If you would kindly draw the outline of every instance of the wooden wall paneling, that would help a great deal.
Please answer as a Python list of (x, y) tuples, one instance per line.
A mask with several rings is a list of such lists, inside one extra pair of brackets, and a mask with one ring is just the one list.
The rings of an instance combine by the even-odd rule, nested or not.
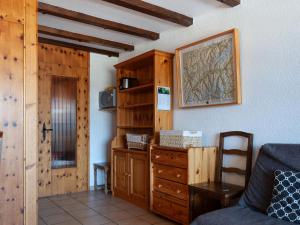
[(2, 155), (0, 161), (0, 225), (18, 224), (19, 225), (24, 224), (37, 225), (37, 197), (36, 166), (37, 162), (36, 153), (36, 143), (37, 139), (36, 135), (37, 89), (37, 78), (36, 25), (36, 0), (6, 0), (0, 2), (0, 106), (0, 129), (4, 131)]
[[(77, 167), (79, 168), (77, 171), (77, 191), (83, 191), (87, 190), (88, 184), (88, 180), (89, 148), (89, 73), (88, 69), (83, 69), (81, 76), (79, 79), (77, 98), (78, 105), (77, 114), (77, 119), (78, 123), (77, 128), (77, 132), (78, 137), (77, 142)], [(84, 58), (87, 64), (89, 62), (89, 53), (85, 53)]]
[(37, 63), (37, 1), (33, 0), (25, 0), (26, 7), (25, 10), (25, 71), (25, 140), (25, 168), (24, 172), (25, 184), (25, 224), (36, 225), (37, 223), (37, 216), (38, 212), (37, 207), (38, 190), (37, 175), (37, 168), (38, 164), (37, 160), (38, 140), (38, 94), (38, 81), (37, 72), (38, 68)]
[[(163, 86), (170, 87), (171, 91), (171, 96), (173, 96), (173, 80), (173, 76), (170, 76), (170, 74), (173, 74), (173, 59), (174, 55), (168, 54), (158, 54), (155, 58), (154, 66), (155, 86), (154, 84), (155, 87), (159, 86)], [(154, 117), (155, 119), (154, 123), (155, 129), (155, 138), (158, 142), (159, 138), (159, 131), (165, 129), (172, 129), (173, 127), (173, 112), (172, 99), (171, 102), (171, 110), (169, 111), (158, 111), (157, 108), (157, 99), (158, 97), (157, 90), (154, 90), (154, 102), (155, 108), (154, 113), (155, 113)]]
[[(39, 197), (58, 194), (82, 191), (88, 190), (89, 137), (89, 64), (89, 53), (82, 51), (46, 44), (39, 44), (39, 91), (43, 89), (41, 95), (39, 92), (39, 98), (43, 103), (39, 102), (39, 116), (44, 116), (44, 118), (39, 118), (39, 122), (43, 124), (43, 120), (50, 121), (49, 127), (51, 124), (51, 118), (48, 119), (45, 115), (50, 116), (50, 111), (46, 110), (50, 105), (47, 101), (40, 98), (46, 98), (50, 99), (50, 88), (49, 84), (51, 76), (61, 76), (78, 78), (77, 103), (77, 169), (75, 170), (71, 168), (67, 169), (59, 169), (51, 170), (51, 149), (46, 157), (43, 152), (39, 152), (39, 159), (43, 159), (43, 166), (44, 170), (49, 171), (49, 176), (44, 177), (39, 167), (39, 184), (51, 183), (48, 185), (40, 186)], [(51, 140), (50, 135), (47, 135), (47, 139)], [(47, 153), (50, 147), (48, 142)], [(42, 146), (40, 140), (38, 145)]]
[(0, 128), (3, 132), (3, 140), (2, 157), (0, 163), (0, 225), (15, 224), (23, 224), (24, 202), (24, 182), (23, 178), (24, 170), (24, 165), (23, 161), (24, 155), (24, 136), (23, 132), (24, 124), (23, 118), (24, 112), (23, 86), (24, 72), (24, 47), (23, 38), (24, 32), (23, 24), (4, 20), (0, 20), (1, 33), (0, 38), (0, 74)]
[[(3, 20), (24, 24), (25, 16), (24, 0), (1, 0), (0, 3), (0, 19)], [(26, 2), (33, 2), (33, 0), (30, 0)]]
[(107, 55), (110, 57), (114, 56), (115, 57), (119, 57), (119, 53), (117, 52), (103, 49), (90, 47), (88, 46), (77, 44), (72, 43), (63, 41), (56, 40), (42, 37), (39, 37), (39, 43), (49, 44), (63, 47), (70, 48), (83, 51), (92, 52), (100, 54)]

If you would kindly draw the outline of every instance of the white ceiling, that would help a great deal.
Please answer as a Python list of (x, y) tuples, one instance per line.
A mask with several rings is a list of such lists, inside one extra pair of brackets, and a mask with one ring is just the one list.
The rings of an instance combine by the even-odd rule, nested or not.
[[(182, 26), (144, 14), (108, 3), (101, 0), (40, 0), (40, 2), (46, 3), (75, 11), (80, 12), (101, 18), (141, 28), (159, 33), (173, 29), (182, 29)], [(39, 13), (39, 24), (78, 33), (97, 37), (124, 43), (135, 45), (151, 41), (146, 39), (109, 30), (104, 29), (90, 25), (84, 24), (61, 18)], [(209, 12), (209, 11), (218, 7), (227, 7), (215, 0), (145, 0), (147, 2), (169, 9), (194, 18)], [(112, 50), (118, 52), (122, 52), (122, 50), (90, 44), (84, 44), (84, 45), (103, 49)], [(66, 40), (61, 38), (55, 38), (51, 37), (53, 39), (62, 40), (72, 43), (78, 43), (80, 42)], [(49, 37), (51, 36), (43, 35), (39, 35), (45, 37)], [(83, 46), (82, 42), (79, 43)]]

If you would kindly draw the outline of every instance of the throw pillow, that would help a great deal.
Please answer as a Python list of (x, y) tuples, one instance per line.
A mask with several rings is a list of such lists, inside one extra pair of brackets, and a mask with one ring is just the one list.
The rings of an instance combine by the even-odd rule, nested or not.
[(284, 171), (276, 170), (275, 173), (274, 187), (273, 191), (273, 195), (270, 206), (268, 207), (267, 212), (268, 216), (271, 216), (276, 218), (294, 223), (300, 224), (300, 172)]

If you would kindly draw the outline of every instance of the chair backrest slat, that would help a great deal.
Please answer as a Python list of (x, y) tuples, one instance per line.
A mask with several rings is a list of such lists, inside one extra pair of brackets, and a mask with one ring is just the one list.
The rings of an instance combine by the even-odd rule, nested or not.
[(235, 173), (241, 175), (246, 175), (246, 170), (238, 169), (240, 168), (228, 167), (222, 167), (222, 171), (228, 173)]
[(247, 151), (245, 151), (237, 149), (223, 149), (223, 154), (230, 155), (234, 155), (247, 156)]

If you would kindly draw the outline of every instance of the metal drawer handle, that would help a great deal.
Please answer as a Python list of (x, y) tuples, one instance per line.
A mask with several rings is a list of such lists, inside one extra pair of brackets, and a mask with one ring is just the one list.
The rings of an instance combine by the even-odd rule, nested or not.
[(177, 194), (180, 194), (181, 192), (181, 190), (177, 190)]
[(158, 172), (160, 175), (163, 171), (164, 170), (158, 170)]
[(177, 174), (176, 177), (179, 178), (182, 176), (179, 174)]
[(158, 188), (162, 188), (163, 185), (159, 184), (158, 187)]
[(155, 159), (156, 159), (160, 158), (160, 155), (155, 155)]

